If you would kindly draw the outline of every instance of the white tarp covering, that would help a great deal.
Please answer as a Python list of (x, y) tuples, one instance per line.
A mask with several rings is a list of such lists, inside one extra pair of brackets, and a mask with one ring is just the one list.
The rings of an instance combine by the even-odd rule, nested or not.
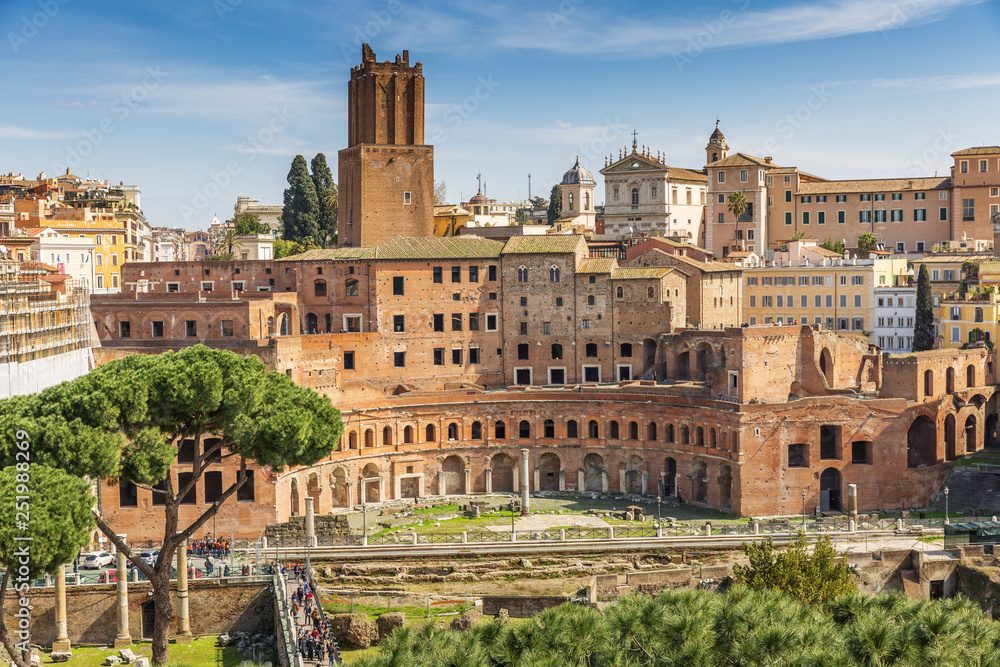
[(71, 380), (86, 374), (93, 366), (91, 348), (84, 348), (62, 354), (26, 362), (0, 364), (0, 398), (35, 393), (65, 381)]

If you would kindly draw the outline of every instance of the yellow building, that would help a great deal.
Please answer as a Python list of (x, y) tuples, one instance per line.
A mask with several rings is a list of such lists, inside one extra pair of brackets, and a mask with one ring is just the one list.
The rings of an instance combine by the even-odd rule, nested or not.
[(874, 329), (875, 288), (906, 285), (909, 277), (906, 259), (837, 259), (827, 258), (820, 263), (812, 262), (778, 265), (773, 262), (758, 268), (744, 268), (744, 317), (750, 325), (770, 324), (781, 325), (819, 325), (824, 328), (863, 333), (870, 336)]
[(991, 286), (978, 293), (953, 293), (946, 296), (940, 302), (940, 315), (942, 348), (959, 348), (968, 343), (986, 342), (991, 343), (997, 341), (1000, 312), (999, 299), (995, 289)]
[(470, 211), (459, 205), (434, 206), (434, 214), (435, 236), (440, 237), (446, 237), (457, 236), (461, 228), (467, 225), (471, 217)]

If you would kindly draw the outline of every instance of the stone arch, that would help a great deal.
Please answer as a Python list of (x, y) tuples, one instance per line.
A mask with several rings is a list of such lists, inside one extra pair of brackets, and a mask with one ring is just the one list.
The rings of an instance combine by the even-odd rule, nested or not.
[(474, 421), (471, 425), (471, 439), (476, 440), (483, 440), (482, 423), (479, 421)]
[(684, 349), (676, 353), (675, 358), (674, 378), (678, 380), (687, 380), (691, 378), (690, 357), (690, 349), (684, 344)]
[(672, 443), (675, 441), (674, 426), (672, 423), (664, 423), (664, 438), (665, 442)]
[(530, 439), (531, 435), (531, 426), (529, 420), (520, 420), (518, 427), (518, 435), (520, 439)]
[(590, 453), (585, 456), (583, 461), (584, 477), (584, 491), (600, 492), (603, 491), (603, 473), (605, 466), (603, 457), (596, 453)]
[(694, 430), (694, 445), (704, 447), (705, 443), (704, 434), (704, 429), (700, 426), (696, 426)]
[(539, 459), (539, 490), (544, 491), (559, 491), (559, 479), (561, 467), (561, 461), (557, 454), (549, 452), (543, 454)]
[(370, 448), (375, 446), (375, 442), (374, 431), (372, 428), (367, 428), (364, 433), (364, 444), (365, 448)]
[(348, 434), (348, 449), (354, 450), (358, 449), (358, 436), (357, 431), (351, 430)]
[(456, 455), (451, 455), (444, 459), (441, 469), (442, 473), (441, 478), (444, 488), (438, 491), (443, 495), (455, 495), (462, 494), (464, 489), (464, 464), (461, 458)]
[(647, 440), (655, 442), (658, 438), (658, 434), (657, 423), (654, 421), (650, 421), (647, 425)]
[(729, 464), (723, 463), (719, 468), (718, 482), (719, 486), (719, 503), (721, 507), (728, 509), (732, 507), (732, 469)]
[(515, 463), (512, 457), (505, 453), (500, 452), (494, 455), (490, 460), (490, 467), (492, 470), (492, 490), (495, 492), (514, 492), (514, 487)]
[(607, 435), (608, 439), (620, 439), (620, 433), (619, 424), (617, 420), (611, 420), (608, 425), (608, 433)]
[(937, 464), (937, 431), (935, 423), (928, 417), (923, 414), (914, 419), (908, 430), (907, 437), (907, 467), (914, 468), (929, 466)]
[(381, 472), (378, 466), (373, 461), (364, 466), (361, 474), (362, 480), (360, 492), (363, 501), (367, 503), (377, 503), (382, 501), (381, 492)]
[(497, 420), (494, 425), (494, 438), (500, 440), (506, 439), (506, 429), (505, 422), (501, 420)]
[(383, 429), (382, 438), (382, 442), (383, 446), (393, 446), (393, 434), (391, 426), (385, 426)]
[(977, 451), (977, 427), (978, 421), (975, 415), (971, 414), (966, 418), (964, 427), (965, 449), (965, 453), (971, 453)]
[(637, 421), (631, 421), (629, 424), (629, 431), (628, 436), (630, 440), (639, 440), (639, 427)]
[(831, 467), (824, 470), (820, 476), (820, 506), (821, 512), (837, 512), (841, 511), (841, 475), (838, 469)]
[(300, 502), (297, 478), (292, 477), (290, 488), (290, 516), (294, 517), (300, 515)]
[(588, 423), (588, 438), (599, 438), (599, 426), (597, 420), (590, 420)]
[(677, 487), (676, 488), (677, 465), (676, 459), (672, 457), (666, 457), (664, 463), (663, 494), (669, 496), (676, 495)]
[(336, 467), (330, 474), (330, 484), (332, 499), (332, 505), (335, 507), (346, 507), (349, 503), (349, 492), (347, 484), (348, 480), (346, 470), (342, 467)]
[(555, 439), (555, 424), (554, 420), (550, 419), (546, 419), (543, 423), (543, 438), (548, 439)]
[(425, 442), (436, 442), (436, 430), (434, 424), (427, 424), (425, 428)]
[(828, 387), (833, 387), (835, 383), (834, 380), (834, 365), (832, 356), (828, 348), (824, 347), (821, 351), (819, 361), (820, 372), (825, 378)]
[(929, 397), (934, 395), (934, 375), (933, 370), (929, 369), (924, 372), (923, 380), (924, 396)]
[(313, 499), (313, 507), (314, 513), (318, 514), (322, 512), (321, 505), (321, 490), (322, 492), (319, 476), (316, 472), (313, 472), (308, 475), (306, 486), (306, 496)]
[(291, 333), (290, 319), (288, 313), (281, 313), (279, 317), (278, 330), (278, 335), (290, 335)]
[(976, 369), (974, 364), (969, 364), (966, 369), (966, 386), (969, 388), (977, 386), (976, 381)]
[(945, 419), (944, 425), (945, 447), (945, 460), (953, 460), (957, 458), (956, 443), (956, 419), (954, 414), (948, 414)]
[(448, 424), (447, 431), (447, 439), (450, 441), (454, 441), (458, 440), (458, 424), (453, 422)]
[(319, 322), (318, 317), (315, 313), (309, 312), (306, 317), (306, 334), (313, 334), (318, 333)]
[(717, 448), (717, 436), (716, 431), (713, 427), (709, 429), (708, 446), (710, 448)]
[(406, 444), (412, 444), (414, 441), (414, 428), (410, 425), (404, 426), (403, 437), (403, 442)]
[(707, 342), (703, 342), (697, 346), (696, 363), (696, 380), (705, 380), (711, 370), (714, 353), (711, 345)]
[(708, 503), (707, 464), (703, 459), (695, 458), (692, 463), (692, 486), (693, 502)]
[(686, 424), (680, 426), (680, 444), (690, 444), (689, 428)]
[(949, 367), (946, 371), (946, 384), (945, 393), (949, 394), (954, 393), (955, 389), (955, 382), (956, 374), (954, 368)]
[(626, 461), (625, 466), (625, 488), (621, 490), (626, 494), (638, 495), (643, 493), (642, 476), (642, 472), (641, 468), (644, 462), (642, 458), (636, 455), (630, 455)]
[(655, 340), (648, 338), (642, 341), (643, 361), (643, 375), (654, 367), (655, 362), (657, 345)]
[(579, 426), (577, 420), (573, 419), (569, 419), (566, 424), (566, 438), (571, 439), (575, 439), (579, 437)]

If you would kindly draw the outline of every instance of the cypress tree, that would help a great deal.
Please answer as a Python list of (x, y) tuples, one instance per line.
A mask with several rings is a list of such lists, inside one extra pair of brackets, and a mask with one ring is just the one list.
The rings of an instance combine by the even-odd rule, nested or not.
[(284, 191), (284, 206), (282, 214), (283, 229), (281, 234), (285, 240), (301, 242), (316, 242), (319, 238), (318, 220), (320, 207), (314, 183), (309, 173), (308, 166), (302, 155), (297, 155), (294, 159), (287, 177), (287, 181), (290, 187)]
[(926, 265), (922, 263), (919, 274), (916, 295), (916, 303), (915, 326), (913, 341), (913, 351), (918, 352), (932, 349), (934, 345), (933, 306), (931, 291), (931, 283)]
[(561, 215), (562, 201), (562, 194), (560, 185), (557, 184), (553, 186), (551, 191), (547, 214), (548, 224), (553, 224), (556, 219)]
[(319, 209), (317, 220), (319, 233), (317, 241), (322, 247), (333, 242), (337, 234), (337, 207), (338, 191), (324, 153), (318, 153), (311, 162), (312, 178), (318, 199)]

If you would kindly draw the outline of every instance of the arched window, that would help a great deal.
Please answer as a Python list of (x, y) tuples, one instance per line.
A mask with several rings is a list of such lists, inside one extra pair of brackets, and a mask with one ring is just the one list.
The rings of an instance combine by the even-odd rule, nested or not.
[(391, 446), (393, 443), (392, 429), (388, 426), (383, 428), (383, 446)]
[(471, 426), (471, 439), (478, 440), (482, 440), (482, 424), (478, 421), (474, 421)]
[(665, 425), (665, 442), (674, 442), (674, 425), (669, 423)]
[(639, 192), (638, 188), (632, 188), (631, 193), (631, 205), (639, 205)]
[(560, 282), (560, 268), (556, 265), (551, 265), (549, 271), (549, 282)]
[(551, 439), (555, 437), (554, 430), (554, 421), (550, 419), (544, 421), (543, 428), (543, 437), (546, 438)]
[(366, 429), (364, 436), (365, 442), (365, 447), (367, 448), (374, 447), (374, 431), (371, 429)]
[(426, 442), (433, 442), (436, 440), (435, 435), (435, 428), (433, 424), (427, 424), (425, 431), (426, 439), (425, 437)]
[(620, 356), (623, 357), (630, 358), (633, 352), (631, 343), (622, 343), (620, 346)]
[(974, 311), (974, 322), (983, 322), (983, 309), (980, 307), (976, 307)]
[(639, 430), (637, 422), (633, 421), (629, 425), (629, 439), (634, 440), (638, 440), (639, 436)]
[(570, 420), (567, 422), (566, 437), (569, 438), (578, 438), (578, 424), (576, 420)]
[(359, 296), (359, 284), (357, 279), (350, 278), (346, 280), (345, 287), (345, 295), (349, 297), (354, 296)]
[(584, 203), (583, 210), (586, 211), (590, 210), (590, 198), (589, 193), (584, 192)]
[(457, 424), (453, 423), (448, 425), (448, 440), (454, 441), (458, 439), (458, 431)]
[(608, 437), (611, 439), (620, 439), (619, 426), (617, 420), (612, 420), (609, 424), (609, 433)]
[(574, 194), (572, 193), (568, 193), (568, 209), (570, 210), (574, 210)]
[(321, 279), (314, 280), (314, 295), (318, 297), (323, 297), (327, 296), (327, 286), (326, 281)]
[(332, 320), (332, 316), (328, 312), (325, 316), (325, 333), (332, 333), (332, 327), (333, 329)]
[(522, 265), (517, 270), (517, 282), (524, 283), (528, 282), (528, 270), (526, 266)]
[(554, 360), (559, 360), (563, 358), (563, 345), (556, 343), (551, 345), (551, 358)]
[(494, 427), (494, 435), (495, 439), (505, 439), (506, 435), (505, 422), (501, 421), (496, 421)]
[(618, 285), (616, 292), (617, 297), (619, 298), (623, 298), (623, 287), (619, 286)]
[(519, 438), (523, 439), (527, 439), (531, 437), (530, 434), (531, 429), (530, 424), (527, 420), (522, 420), (519, 424)]
[(588, 343), (585, 347), (585, 351), (586, 357), (597, 357), (597, 345), (594, 343)]
[(599, 429), (598, 422), (594, 420), (590, 420), (588, 424), (588, 438), (599, 438)]
[(657, 441), (657, 424), (654, 422), (650, 422), (647, 426), (647, 440), (653, 441)]
[(413, 443), (413, 426), (405, 426), (404, 431), (403, 441), (405, 444), (409, 444)]
[(351, 431), (348, 437), (348, 448), (353, 450), (358, 448), (358, 439), (357, 432)]
[(306, 333), (311, 334), (317, 333), (318, 325), (318, 318), (316, 314), (312, 313), (308, 313), (306, 319)]
[(279, 319), (279, 335), (290, 335), (290, 319), (287, 313), (282, 313)]

